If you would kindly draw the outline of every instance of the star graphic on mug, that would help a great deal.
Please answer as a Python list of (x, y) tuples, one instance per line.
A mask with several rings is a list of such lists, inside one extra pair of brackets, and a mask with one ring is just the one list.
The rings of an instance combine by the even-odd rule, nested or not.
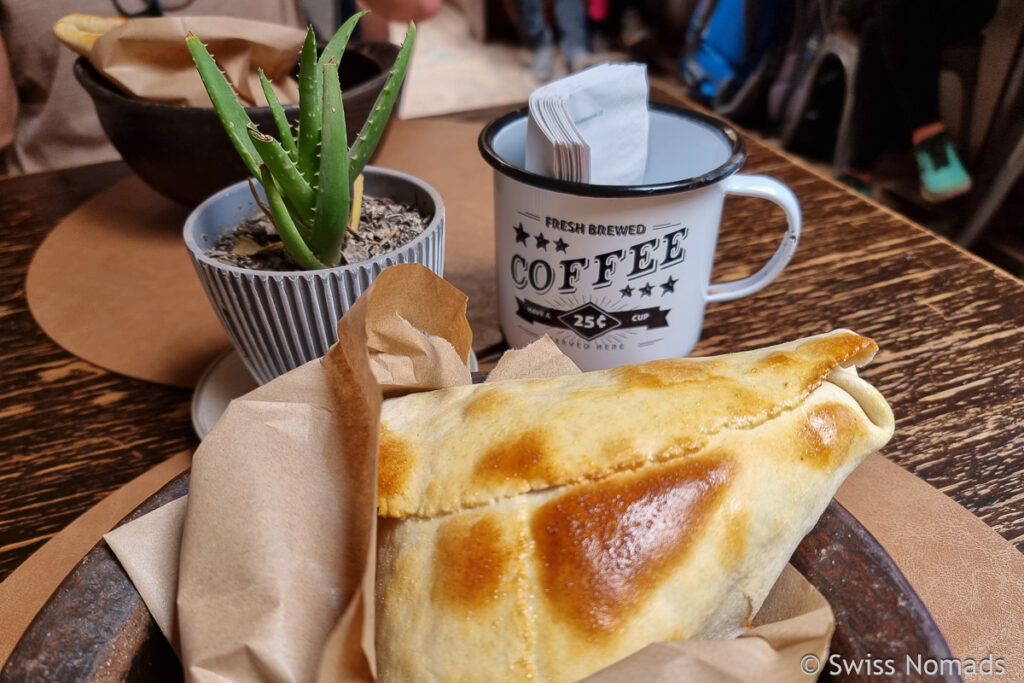
[(642, 296), (651, 296), (653, 288), (650, 283), (646, 283), (645, 285), (638, 290)]
[(670, 292), (674, 292), (674, 286), (678, 283), (678, 279), (674, 279), (671, 275), (666, 282), (660, 285), (663, 290), (662, 295)]
[(523, 229), (522, 223), (521, 223), (514, 227), (516, 234), (516, 242), (520, 242), (525, 245), (527, 245), (527, 240), (529, 236), (529, 233)]
[(569, 244), (560, 238), (555, 242), (556, 252), (566, 252)]
[(627, 285), (627, 286), (619, 291), (625, 297), (631, 297), (634, 290), (631, 286)]
[(536, 248), (543, 249), (546, 251), (547, 246), (551, 241), (543, 236), (543, 233), (539, 233), (535, 236), (536, 244)]

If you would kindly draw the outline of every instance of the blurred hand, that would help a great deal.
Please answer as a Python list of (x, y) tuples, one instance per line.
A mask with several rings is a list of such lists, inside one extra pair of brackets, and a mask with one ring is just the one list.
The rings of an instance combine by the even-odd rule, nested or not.
[(439, 11), (442, 0), (359, 0), (361, 5), (389, 21), (414, 21), (419, 22), (429, 18)]
[(18, 100), (16, 88), (12, 76), (4, 42), (0, 35), (0, 149), (6, 147), (13, 141), (18, 110)]

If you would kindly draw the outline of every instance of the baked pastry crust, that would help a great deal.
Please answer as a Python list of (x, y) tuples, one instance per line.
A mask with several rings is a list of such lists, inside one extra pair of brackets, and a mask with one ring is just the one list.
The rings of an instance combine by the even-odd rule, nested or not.
[(735, 636), (757, 611), (800, 540), (811, 529), (847, 473), (892, 436), (894, 418), (882, 395), (857, 375), (854, 365), (868, 362), (876, 351), (874, 342), (847, 330), (765, 349), (709, 359), (675, 359), (547, 380), (512, 381), (413, 395), (385, 403), (381, 444), (381, 515), (380, 524), (377, 583), (377, 649), (380, 680), (577, 680), (658, 640)]
[(382, 414), (378, 514), (389, 517), (430, 516), (474, 506), (533, 490), (599, 477), (617, 471), (700, 452), (714, 434), (730, 429), (750, 429), (800, 404), (838, 367), (867, 364), (878, 349), (873, 340), (843, 330), (772, 347), (718, 357), (671, 359), (552, 379), (518, 380), (455, 387), (385, 402)]

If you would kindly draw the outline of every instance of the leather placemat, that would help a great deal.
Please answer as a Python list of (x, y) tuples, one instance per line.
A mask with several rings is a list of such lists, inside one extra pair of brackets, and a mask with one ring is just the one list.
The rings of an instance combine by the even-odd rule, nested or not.
[[(983, 522), (936, 489), (879, 455), (870, 456), (849, 478), (836, 496), (883, 545), (923, 600), (946, 637), (953, 654), (959, 658), (983, 659), (990, 654), (1003, 661), (1009, 680), (1024, 680), (1024, 644), (1018, 628), (1024, 621), (1024, 556)], [(88, 511), (36, 552), (0, 585), (0, 612), (5, 616), (0, 626), (0, 667), (5, 661), (26, 627), (60, 582), (102, 535), (144, 500), (187, 467), (187, 457), (182, 454), (148, 471)]]
[(85, 203), (63, 219), (41, 244), (29, 267), (25, 289), (29, 307), (38, 324), (56, 343), (75, 355), (108, 370), (131, 377), (180, 387), (193, 387), (204, 369), (230, 344), (207, 299), (192, 266), (181, 233), (187, 211), (159, 195), (134, 176), (122, 180)]
[[(1024, 642), (1020, 629), (1024, 621), (1024, 555), (980, 519), (930, 485), (879, 454), (871, 456), (853, 472), (835, 496), (878, 540), (903, 572), (935, 619), (946, 638), (954, 656), (979, 661), (991, 654), (1004, 660), (1009, 680), (1024, 680)], [(904, 662), (899, 662), (896, 669), (905, 671)]]

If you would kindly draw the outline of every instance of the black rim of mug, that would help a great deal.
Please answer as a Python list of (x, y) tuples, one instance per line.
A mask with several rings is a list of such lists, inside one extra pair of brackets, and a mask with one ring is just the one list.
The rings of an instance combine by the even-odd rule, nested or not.
[(693, 190), (713, 184), (737, 171), (746, 158), (746, 148), (743, 140), (736, 130), (724, 122), (696, 111), (667, 105), (652, 103), (649, 109), (680, 116), (703, 124), (719, 133), (730, 147), (730, 157), (718, 167), (702, 175), (660, 183), (633, 185), (596, 185), (556, 179), (530, 172), (509, 163), (497, 154), (493, 146), (494, 140), (498, 133), (511, 123), (528, 115), (528, 107), (523, 107), (491, 121), (482, 131), (478, 139), (478, 147), (484, 159), (498, 172), (526, 184), (543, 189), (573, 195), (595, 197), (630, 197), (669, 194)]

